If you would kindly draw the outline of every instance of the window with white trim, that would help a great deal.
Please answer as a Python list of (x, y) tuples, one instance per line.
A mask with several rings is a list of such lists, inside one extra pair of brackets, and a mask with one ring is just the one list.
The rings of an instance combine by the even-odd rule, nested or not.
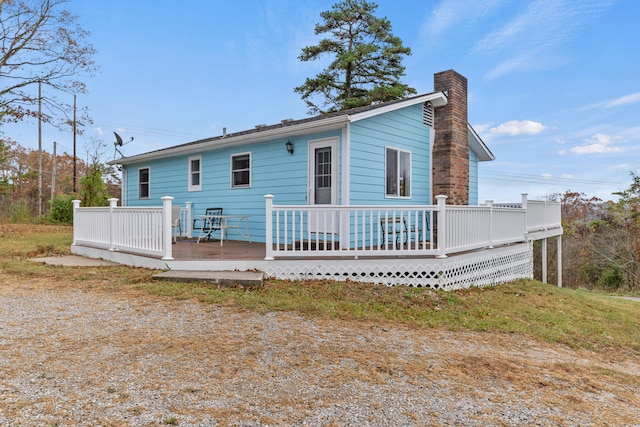
[(202, 160), (201, 156), (191, 156), (188, 160), (188, 178), (189, 182), (188, 187), (188, 191), (202, 191), (202, 173), (201, 169), (202, 165)]
[(232, 188), (246, 188), (251, 186), (251, 157), (250, 153), (242, 153), (231, 156), (231, 183)]
[(150, 168), (139, 168), (139, 199), (148, 199), (150, 196)]
[(390, 148), (386, 148), (386, 196), (391, 197), (411, 197), (411, 153), (408, 151)]

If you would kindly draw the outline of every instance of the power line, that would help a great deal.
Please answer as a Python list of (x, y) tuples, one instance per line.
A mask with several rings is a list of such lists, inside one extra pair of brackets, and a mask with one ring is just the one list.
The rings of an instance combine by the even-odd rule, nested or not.
[(178, 131), (162, 129), (118, 123), (118, 124), (107, 122), (101, 122), (97, 123), (94, 123), (92, 127), (109, 128), (124, 128), (128, 133), (132, 133), (138, 135), (144, 135), (152, 137), (158, 137), (168, 139), (178, 140), (188, 142), (195, 140), (207, 138), (213, 136), (212, 134), (207, 135)]
[(617, 187), (622, 185), (620, 182), (571, 178), (548, 176), (550, 177), (537, 175), (502, 172), (488, 172), (480, 172), (479, 177), (484, 179), (498, 181), (518, 182), (538, 184), (554, 185), (561, 184), (578, 184), (609, 187)]

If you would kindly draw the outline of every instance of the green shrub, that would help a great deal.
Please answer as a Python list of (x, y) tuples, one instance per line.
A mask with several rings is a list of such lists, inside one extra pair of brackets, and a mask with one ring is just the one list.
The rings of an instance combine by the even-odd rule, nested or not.
[(604, 269), (601, 274), (596, 283), (596, 288), (604, 290), (611, 291), (617, 290), (622, 287), (624, 281), (624, 277), (619, 269), (614, 267), (609, 267)]
[(54, 199), (49, 216), (50, 216), (50, 220), (54, 223), (69, 224), (73, 224), (73, 206), (72, 201), (77, 197), (73, 195), (57, 195)]

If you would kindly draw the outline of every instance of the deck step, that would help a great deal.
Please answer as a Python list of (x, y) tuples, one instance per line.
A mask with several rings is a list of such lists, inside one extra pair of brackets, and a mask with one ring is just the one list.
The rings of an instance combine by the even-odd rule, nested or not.
[(153, 275), (153, 279), (180, 282), (200, 282), (216, 284), (222, 286), (230, 286), (239, 285), (248, 287), (251, 286), (262, 286), (264, 278), (264, 273), (260, 271), (185, 271), (172, 270)]

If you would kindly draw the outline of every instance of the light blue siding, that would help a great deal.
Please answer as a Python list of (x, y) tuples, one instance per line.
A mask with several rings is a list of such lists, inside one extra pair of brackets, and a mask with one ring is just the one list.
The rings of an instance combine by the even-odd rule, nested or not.
[(476, 154), (473, 150), (469, 150), (469, 201), (468, 205), (474, 206), (478, 204), (478, 159)]
[[(431, 170), (429, 155), (429, 142), (430, 128), (422, 123), (422, 105), (415, 105), (403, 109), (361, 120), (351, 124), (350, 204), (354, 205), (361, 204), (405, 204), (410, 205), (430, 203), (431, 197), (429, 193)], [(388, 198), (385, 194), (385, 147), (389, 147), (404, 150), (411, 152), (411, 198)]]
[[(341, 136), (341, 130), (331, 132), (251, 144), (233, 148), (227, 147), (143, 163), (127, 165), (128, 179), (127, 197), (129, 206), (160, 206), (162, 196), (174, 196), (173, 203), (183, 206), (187, 200), (192, 202), (195, 216), (203, 214), (207, 207), (223, 207), (223, 214), (250, 214), (249, 231), (252, 241), (265, 242), (265, 194), (275, 195), (274, 204), (307, 204), (308, 184), (308, 140)], [(231, 156), (240, 153), (251, 153), (251, 186), (247, 188), (231, 188)], [(188, 158), (195, 155), (202, 155), (201, 171), (202, 191), (188, 191)], [(138, 169), (142, 167), (150, 167), (150, 199), (138, 199)], [(294, 144), (294, 155), (288, 154), (285, 147), (288, 139)], [(235, 231), (230, 231), (229, 239), (235, 239)]]

